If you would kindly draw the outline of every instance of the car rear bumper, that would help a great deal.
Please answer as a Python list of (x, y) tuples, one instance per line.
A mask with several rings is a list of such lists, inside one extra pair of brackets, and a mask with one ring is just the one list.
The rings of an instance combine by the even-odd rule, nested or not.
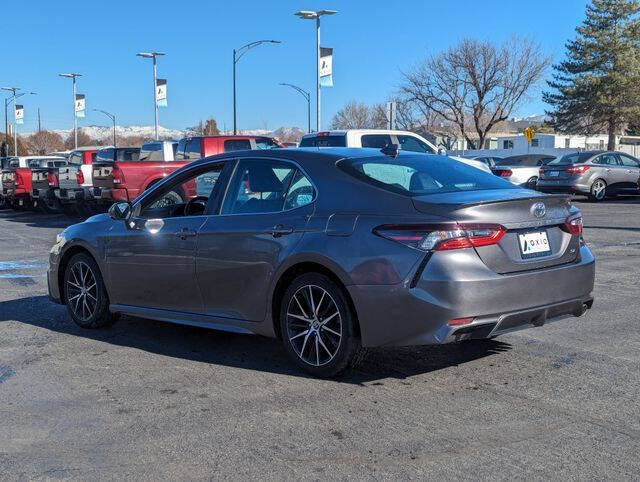
[(552, 181), (539, 179), (537, 185), (537, 189), (542, 192), (553, 193), (569, 193), (590, 194), (590, 186), (578, 183), (569, 180), (565, 181)]
[(93, 197), (97, 200), (108, 201), (110, 202), (115, 201), (129, 201), (127, 189), (121, 188), (108, 188), (92, 187), (92, 193)]
[[(396, 285), (352, 285), (347, 288), (354, 302), (359, 321), (363, 346), (441, 344), (469, 338), (489, 338), (511, 331), (536, 326), (569, 316), (576, 316), (591, 307), (595, 272), (595, 259), (587, 246), (581, 246), (578, 261), (549, 268), (501, 275), (488, 269), (473, 250), (459, 250), (431, 258), (417, 280), (411, 279)], [(449, 326), (450, 320), (473, 317), (472, 323), (459, 326)]]
[(62, 202), (66, 203), (70, 203), (78, 201), (85, 201), (92, 200), (92, 196), (89, 188), (78, 187), (80, 188), (58, 188), (55, 192), (55, 196)]

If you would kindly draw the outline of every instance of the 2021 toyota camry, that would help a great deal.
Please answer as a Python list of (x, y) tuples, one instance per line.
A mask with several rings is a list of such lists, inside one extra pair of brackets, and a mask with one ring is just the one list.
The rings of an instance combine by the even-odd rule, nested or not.
[(523, 189), (497, 177), (441, 156), (393, 150), (327, 148), (234, 152), (193, 162), (152, 187), (132, 203), (115, 203), (107, 214), (95, 216), (62, 231), (51, 251), (48, 278), (50, 298), (67, 306), (70, 316), (81, 327), (94, 328), (109, 325), (120, 314), (280, 338), (288, 355), (299, 366), (317, 376), (334, 376), (349, 366), (363, 347), (436, 344), (484, 338), (570, 316), (579, 316), (591, 307), (595, 260), (583, 241), (581, 213), (562, 195), (547, 195)]

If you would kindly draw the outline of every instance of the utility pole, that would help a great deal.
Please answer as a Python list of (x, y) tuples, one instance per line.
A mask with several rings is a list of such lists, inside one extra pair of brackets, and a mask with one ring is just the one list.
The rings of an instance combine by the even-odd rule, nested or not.
[(38, 132), (41, 132), (41, 122), (40, 109), (38, 106)]
[(82, 74), (76, 73), (60, 73), (59, 76), (63, 77), (72, 78), (73, 86), (73, 106), (74, 128), (74, 149), (77, 149), (77, 122), (76, 105), (75, 107), (76, 99), (76, 78), (82, 76)]
[(17, 156), (17, 140), (16, 117), (16, 91), (21, 89), (16, 87), (2, 87), (2, 89), (12, 92), (12, 100), (14, 108), (13, 124), (14, 144), (14, 156)]

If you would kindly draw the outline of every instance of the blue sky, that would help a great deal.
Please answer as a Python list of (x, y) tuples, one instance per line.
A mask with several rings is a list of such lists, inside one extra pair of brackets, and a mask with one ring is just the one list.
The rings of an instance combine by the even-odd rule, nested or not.
[[(6, 33), (0, 75), (0, 85), (13, 85), (38, 92), (37, 96), (24, 96), (25, 124), (19, 129), (26, 132), (36, 127), (36, 108), (41, 108), (43, 127), (53, 129), (71, 127), (71, 80), (59, 78), (57, 72), (74, 71), (82, 73), (78, 91), (87, 95), (87, 117), (79, 125), (108, 125), (108, 120), (90, 109), (98, 108), (117, 113), (119, 125), (151, 125), (153, 121), (151, 61), (134, 56), (137, 51), (152, 50), (168, 52), (159, 62), (158, 76), (168, 79), (168, 107), (160, 110), (160, 125), (180, 130), (212, 115), (222, 127), (232, 128), (232, 50), (256, 39), (271, 38), (283, 41), (281, 45), (262, 45), (249, 52), (238, 64), (238, 127), (242, 129), (273, 129), (283, 126), (306, 127), (306, 103), (302, 96), (291, 89), (279, 86), (278, 82), (290, 82), (313, 92), (315, 75), (315, 23), (299, 19), (292, 14), (299, 9), (335, 9), (340, 13), (322, 20), (322, 45), (334, 48), (334, 88), (323, 88), (323, 128), (327, 127), (333, 114), (351, 98), (369, 103), (380, 102), (395, 91), (405, 71), (427, 55), (438, 52), (466, 36), (501, 41), (514, 34), (533, 36), (556, 61), (563, 57), (565, 40), (573, 37), (575, 27), (584, 17), (585, 0), (540, 1), (528, 4), (511, 0), (455, 1), (424, 0), (391, 2), (379, 0), (321, 1), (249, 0), (232, 2), (191, 0), (185, 3), (141, 0), (111, 0), (107, 2), (64, 0), (58, 2), (34, 0), (17, 4), (15, 20), (3, 23)], [(537, 94), (517, 114), (521, 116), (542, 113), (544, 107)]]

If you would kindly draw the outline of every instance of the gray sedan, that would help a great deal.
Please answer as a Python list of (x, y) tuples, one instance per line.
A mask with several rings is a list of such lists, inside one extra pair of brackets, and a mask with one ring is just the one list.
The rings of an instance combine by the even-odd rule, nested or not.
[(611, 197), (621, 194), (640, 194), (640, 162), (635, 158), (625, 153), (608, 151), (587, 151), (585, 152), (568, 154), (549, 163), (541, 169), (537, 186), (538, 190), (545, 192), (556, 192), (582, 194), (587, 196), (593, 201), (600, 201), (607, 197)]
[[(293, 363), (317, 376), (334, 376), (353, 364), (364, 347), (436, 344), (487, 338), (584, 313), (592, 304), (595, 259), (582, 238), (582, 214), (562, 195), (549, 196), (522, 189), (497, 177), (443, 156), (404, 152), (396, 149), (313, 149), (240, 151), (195, 161), (152, 187), (132, 203), (115, 203), (107, 214), (98, 215), (62, 231), (51, 251), (48, 278), (50, 298), (66, 305), (70, 316), (80, 327), (99, 328), (113, 323), (119, 313), (222, 330), (280, 338)], [(217, 179), (206, 197), (196, 193), (199, 178)]]

